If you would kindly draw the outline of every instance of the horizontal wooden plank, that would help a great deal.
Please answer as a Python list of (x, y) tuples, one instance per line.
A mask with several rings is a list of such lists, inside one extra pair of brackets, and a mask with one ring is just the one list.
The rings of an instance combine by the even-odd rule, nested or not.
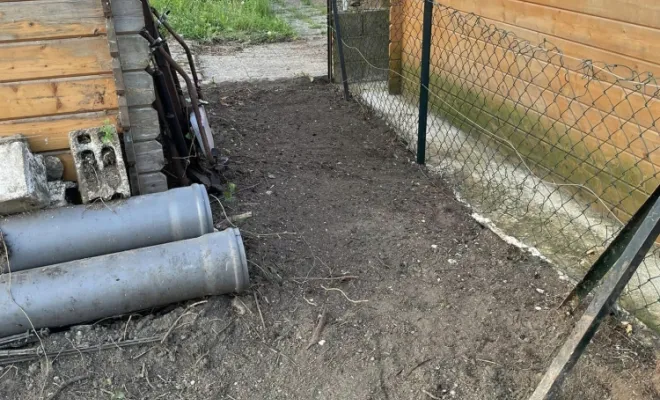
[(138, 33), (145, 25), (142, 6), (141, 2), (138, 0), (112, 0), (111, 4), (112, 8), (115, 29), (117, 34), (132, 33)]
[(154, 173), (139, 174), (138, 177), (141, 193), (142, 195), (146, 194), (163, 192), (168, 190), (167, 177), (163, 173), (159, 172), (152, 172)]
[(93, 36), (105, 34), (106, 26), (101, 0), (37, 0), (18, 3), (10, 2), (0, 2), (0, 41), (34, 40), (39, 39)]
[(165, 164), (165, 161), (162, 146), (160, 143), (154, 140), (154, 141), (135, 143), (134, 146), (136, 157), (136, 168), (139, 173), (156, 172), (162, 170)]
[(18, 134), (22, 134), (27, 137), (30, 147), (33, 152), (53, 151), (69, 148), (69, 144), (68, 135), (71, 131), (102, 126), (107, 122), (114, 125), (117, 125), (117, 117), (116, 113), (96, 112), (98, 113), (89, 113), (59, 116), (34, 118), (19, 120), (15, 120), (0, 122), (0, 137)]
[[(512, 144), (524, 158), (527, 164), (535, 169), (545, 170), (558, 179), (549, 179), (553, 182), (571, 182), (577, 184), (585, 184), (607, 203), (609, 208), (619, 208), (629, 213), (634, 213), (649, 195), (621, 180), (607, 168), (597, 167), (581, 158), (577, 158), (571, 150), (566, 151), (558, 146), (559, 142), (554, 142), (550, 133), (567, 128), (553, 125), (554, 121), (546, 116), (531, 110), (529, 114), (539, 118), (545, 126), (554, 126), (546, 135), (523, 134), (526, 149), (534, 149), (530, 152), (520, 148), (520, 138), (506, 137), (506, 132), (501, 132), (494, 127), (490, 128), (491, 133), (501, 139), (493, 139), (490, 134), (485, 133), (480, 129), (475, 129), (471, 123), (465, 124), (453, 119), (449, 121), (466, 132), (473, 131), (473, 135), (481, 136), (480, 142), (509, 151)], [(481, 91), (493, 100), (514, 108), (519, 106), (516, 102), (481, 87), (465, 78), (458, 77), (447, 73), (446, 77), (455, 84), (473, 90)], [(433, 96), (429, 99), (432, 105), (439, 105), (446, 110), (451, 106), (475, 108), (462, 96), (456, 96), (440, 88), (436, 88), (440, 97)], [(550, 171), (544, 164), (543, 159), (551, 152), (562, 154), (563, 162), (556, 165)], [(509, 122), (502, 121), (484, 109), (479, 113), (493, 121), (493, 125), (508, 124), (510, 129), (516, 127)], [(479, 159), (484, 156), (478, 153), (468, 153), (467, 157), (475, 157)], [(611, 166), (616, 169), (616, 163), (621, 160), (614, 155)], [(646, 178), (658, 183), (658, 179), (654, 178), (655, 174), (651, 173)], [(516, 156), (512, 156), (516, 163), (520, 161)], [(541, 173), (540, 178), (548, 179)]]
[(6, 83), (0, 84), (0, 121), (5, 120), (65, 114), (116, 109), (118, 104), (114, 80), (112, 76), (97, 77), (70, 78), (46, 81), (33, 81), (25, 83)]
[(556, 8), (568, 10), (591, 15), (634, 24), (648, 26), (654, 28), (660, 28), (660, 2), (649, 0), (645, 1), (635, 0), (614, 0), (580, 1), (552, 0), (523, 0), (523, 1)]
[(660, 63), (660, 31), (646, 27), (628, 24), (583, 14), (512, 0), (491, 0), (487, 1), (473, 0), (445, 0), (443, 4), (465, 12), (472, 12), (478, 15), (497, 21), (514, 25), (548, 35), (611, 51), (655, 63)]
[(133, 107), (129, 109), (129, 115), (131, 123), (131, 132), (134, 143), (158, 139), (160, 135), (160, 127), (158, 113), (154, 109), (149, 107), (145, 108), (137, 108)]
[[(614, 179), (624, 179), (621, 175), (622, 167), (616, 166), (617, 162), (630, 167), (634, 166), (635, 170), (627, 174), (626, 183), (633, 187), (640, 186), (649, 193), (653, 191), (659, 182), (647, 180), (657, 175), (660, 168), (627, 152), (623, 152), (610, 144), (601, 141), (578, 130), (559, 119), (551, 117), (553, 107), (547, 107), (540, 91), (535, 91), (523, 82), (504, 76), (498, 71), (485, 67), (481, 68), (477, 65), (473, 69), (462, 68), (460, 76), (456, 72), (443, 69), (443, 75), (450, 74), (454, 79), (458, 79), (463, 87), (469, 89), (482, 96), (480, 101), (489, 101), (493, 99), (514, 109), (521, 109), (521, 115), (529, 115), (539, 120), (544, 127), (553, 129), (542, 134), (533, 129), (523, 129), (527, 135), (535, 136), (549, 145), (580, 157), (581, 163), (592, 165), (596, 169), (601, 170), (607, 165), (614, 169), (611, 174)], [(450, 63), (460, 62), (460, 58), (456, 55), (450, 55)], [(433, 86), (431, 91), (444, 90), (444, 88)], [(431, 96), (431, 100), (435, 102), (436, 96)], [(557, 136), (554, 141), (552, 135)], [(505, 120), (504, 123), (512, 123)]]
[(150, 54), (148, 42), (144, 38), (136, 34), (128, 35), (118, 36), (117, 38), (122, 70), (125, 71), (142, 71), (146, 69), (149, 64), (150, 58)]
[[(627, 95), (622, 88), (604, 85), (596, 80), (589, 81), (581, 74), (554, 66), (540, 60), (479, 40), (467, 37), (450, 29), (438, 32), (432, 51), (434, 55), (434, 65), (444, 65), (460, 75), (460, 69), (487, 66), (509, 76), (513, 79), (532, 84), (527, 91), (531, 93), (542, 93), (542, 102), (532, 102), (538, 106), (544, 105), (558, 119), (619, 148), (642, 158), (647, 158), (657, 165), (660, 165), (660, 135), (649, 127), (640, 126), (635, 119), (629, 121), (619, 118), (617, 110), (623, 107), (618, 104), (620, 97)], [(627, 105), (621, 114), (654, 116), (651, 109), (647, 108), (643, 100), (641, 94), (634, 94), (640, 98), (632, 103), (638, 103), (639, 109), (632, 109)], [(453, 58), (452, 65), (446, 65), (446, 56), (449, 52), (461, 56)], [(616, 99), (614, 102), (605, 100)], [(646, 123), (652, 123), (652, 118)], [(660, 113), (660, 107), (656, 111)], [(660, 118), (659, 114), (654, 118)]]
[(65, 77), (104, 74), (112, 73), (112, 63), (105, 36), (99, 37), (63, 39), (59, 40), (19, 43), (0, 44), (0, 83), (57, 77)]

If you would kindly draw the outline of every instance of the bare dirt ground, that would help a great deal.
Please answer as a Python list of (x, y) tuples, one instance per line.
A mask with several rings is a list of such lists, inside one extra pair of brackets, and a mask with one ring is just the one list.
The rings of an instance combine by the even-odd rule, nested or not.
[[(575, 321), (555, 309), (570, 288), (551, 267), (507, 244), (471, 218), (469, 210), (455, 200), (446, 184), (412, 163), (412, 158), (387, 127), (353, 102), (344, 102), (332, 85), (301, 79), (271, 83), (222, 85), (206, 90), (213, 105), (212, 123), (232, 161), (227, 178), (237, 186), (231, 200), (222, 200), (228, 216), (250, 211), (255, 215), (241, 225), (250, 264), (253, 288), (243, 295), (210, 298), (97, 322), (45, 337), (42, 344), (53, 353), (36, 361), (4, 365), (0, 371), (0, 399), (218, 399), (241, 400), (268, 399), (527, 399)], [(638, 329), (629, 336), (615, 318), (608, 319), (565, 384), (561, 399), (659, 399), (654, 383), (655, 351)], [(215, 200), (216, 223), (224, 223), (224, 214)], [(325, 328), (312, 340), (321, 314)], [(81, 352), (102, 342), (109, 349)], [(156, 337), (150, 344), (134, 345), (134, 340)]]

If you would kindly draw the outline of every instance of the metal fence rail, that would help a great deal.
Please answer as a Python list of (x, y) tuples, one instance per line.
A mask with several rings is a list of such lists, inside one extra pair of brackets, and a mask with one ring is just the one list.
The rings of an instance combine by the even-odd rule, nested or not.
[[(372, 19), (375, 10), (347, 11), (336, 16), (343, 36), (333, 40), (343, 48), (345, 72), (351, 95), (386, 120), (420, 161), (452, 183), (459, 197), (471, 205), (478, 215), (547, 257), (571, 278), (579, 280), (626, 223), (660, 183), (660, 128), (655, 126), (660, 114), (660, 89), (651, 73), (639, 73), (630, 68), (571, 57), (550, 43), (530, 43), (475, 16), (429, 1), (393, 0), (388, 9), (384, 41), (378, 24), (354, 34), (357, 13)], [(630, 281), (619, 302), (651, 327), (660, 328), (660, 253), (655, 245)], [(335, 62), (335, 77), (339, 77), (339, 63)]]

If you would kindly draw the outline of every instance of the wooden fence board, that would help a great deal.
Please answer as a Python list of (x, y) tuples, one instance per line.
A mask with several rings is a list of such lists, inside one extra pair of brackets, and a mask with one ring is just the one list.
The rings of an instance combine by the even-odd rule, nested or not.
[(528, 3), (532, 3), (560, 9), (564, 9), (581, 13), (629, 23), (647, 26), (654, 28), (660, 28), (660, 2), (652, 0), (643, 1), (637, 0), (609, 0), (587, 1), (545, 0), (522, 0)]
[(105, 110), (116, 109), (118, 105), (114, 80), (112, 76), (102, 77), (70, 78), (46, 81), (33, 81), (24, 83), (6, 84), (0, 84), (0, 121), (14, 119)]
[(60, 0), (56, 1), (42, 0), (21, 2), (19, 6), (16, 2), (0, 2), (0, 41), (8, 41), (62, 38), (92, 36), (101, 35), (106, 32), (106, 28), (102, 5), (100, 0)]
[(0, 137), (18, 134), (22, 134), (26, 136), (33, 152), (39, 152), (60, 150), (69, 148), (69, 143), (68, 136), (69, 132), (80, 129), (92, 128), (101, 126), (108, 122), (116, 126), (117, 120), (117, 113), (109, 114), (102, 112), (61, 116), (32, 118), (30, 119), (0, 122)]
[(89, 75), (108, 74), (112, 72), (112, 60), (108, 51), (103, 51), (107, 46), (106, 36), (78, 39), (67, 39), (22, 43), (0, 44), (0, 83), (50, 78), (57, 78)]
[(578, 13), (540, 6), (536, 4), (526, 3), (514, 0), (446, 0), (442, 3), (465, 12), (471, 12), (490, 19), (511, 24), (528, 29), (594, 47), (611, 51), (655, 63), (660, 63), (660, 30), (620, 22)]

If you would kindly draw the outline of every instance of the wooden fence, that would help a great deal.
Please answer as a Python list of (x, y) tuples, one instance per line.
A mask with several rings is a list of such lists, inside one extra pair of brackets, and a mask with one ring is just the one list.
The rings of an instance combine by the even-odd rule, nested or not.
[[(660, 115), (660, 96), (653, 76), (660, 76), (660, 2), (623, 0), (578, 1), (555, 0), (441, 0), (434, 9), (431, 73), (446, 84), (437, 90), (452, 92), (447, 86), (458, 85), (495, 103), (495, 108), (515, 109), (535, 122), (528, 135), (536, 136), (535, 150), (526, 155), (530, 163), (560, 180), (585, 185), (591, 189), (622, 219), (628, 219), (660, 182), (660, 130), (656, 123)], [(413, 94), (420, 86), (414, 78), (418, 73), (421, 52), (423, 0), (398, 0), (392, 2), (390, 13), (390, 91)], [(498, 113), (491, 109), (486, 111), (496, 119)], [(406, 73), (413, 78), (406, 82)], [(522, 139), (518, 144), (525, 150)]]

